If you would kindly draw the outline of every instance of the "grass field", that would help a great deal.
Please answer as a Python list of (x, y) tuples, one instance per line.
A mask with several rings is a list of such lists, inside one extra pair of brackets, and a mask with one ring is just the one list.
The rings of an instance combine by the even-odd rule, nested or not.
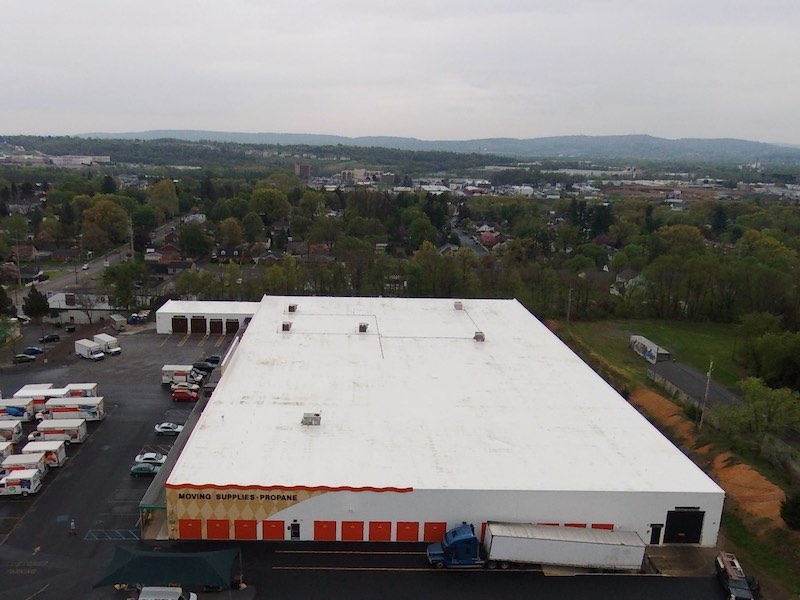
[(572, 322), (567, 326), (562, 323), (562, 331), (571, 335), (624, 372), (635, 384), (644, 384), (649, 363), (629, 349), (628, 344), (631, 335), (642, 335), (671, 352), (674, 359), (705, 373), (708, 369), (710, 359), (714, 362), (712, 377), (714, 381), (733, 388), (738, 381), (746, 376), (746, 372), (733, 362), (733, 351), (736, 341), (735, 326), (729, 324), (707, 323), (690, 323), (683, 321), (639, 320), (613, 320), (597, 322)]

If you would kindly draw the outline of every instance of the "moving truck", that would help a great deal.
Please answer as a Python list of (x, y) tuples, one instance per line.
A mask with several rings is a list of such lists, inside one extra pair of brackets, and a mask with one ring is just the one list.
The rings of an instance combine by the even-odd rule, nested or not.
[(46, 472), (48, 467), (46, 460), (46, 456), (44, 452), (38, 452), (36, 453), (14, 454), (10, 455), (4, 459), (0, 468), (5, 469), (7, 476), (11, 471), (18, 470), (24, 470), (37, 469), (43, 476)]
[(68, 445), (71, 443), (79, 443), (84, 441), (88, 435), (86, 423), (85, 419), (56, 419), (38, 422), (37, 429), (28, 435), (28, 442), (41, 441), (63, 441)]
[(26, 496), (32, 493), (38, 492), (41, 487), (41, 475), (37, 469), (30, 470), (18, 470), (0, 479), (0, 495), (19, 495)]
[(64, 396), (75, 397), (94, 397), (99, 395), (98, 387), (99, 387), (97, 383), (69, 383), (65, 388), (67, 392)]
[(0, 442), (0, 460), (1, 460), (13, 453), (13, 444), (10, 442)]
[(0, 400), (0, 420), (14, 420), (31, 421), (34, 415), (33, 400), (29, 398), (6, 398)]
[(488, 522), (482, 544), (475, 534), (473, 525), (464, 523), (446, 532), (441, 542), (430, 544), (427, 550), (428, 562), (437, 567), (477, 567), (482, 566), (507, 568), (510, 564), (529, 564), (552, 565), (618, 571), (637, 571), (641, 569), (646, 546), (636, 532), (529, 524)]
[(66, 449), (66, 445), (64, 441), (45, 441), (43, 442), (30, 442), (23, 447), (21, 452), (24, 454), (41, 452), (45, 454), (45, 461), (49, 467), (59, 467), (67, 460)]
[(170, 384), (182, 382), (187, 382), (193, 368), (192, 365), (164, 365), (162, 368), (162, 373), (161, 380), (162, 384)]
[(67, 397), (65, 398), (52, 398), (46, 402), (44, 411), (41, 412), (41, 419), (84, 419), (88, 421), (97, 421), (105, 418), (104, 405), (104, 397)]
[(34, 412), (43, 409), (46, 399), (53, 396), (48, 395), (48, 390), (53, 389), (53, 383), (36, 383), (34, 384), (28, 384), (19, 389), (13, 396), (16, 398), (32, 398), (34, 402)]
[(103, 352), (110, 355), (116, 355), (121, 354), (122, 350), (118, 343), (117, 338), (113, 336), (103, 333), (94, 335), (93, 341), (98, 344)]
[(85, 339), (75, 340), (75, 353), (79, 356), (95, 361), (99, 360), (103, 360), (105, 356), (99, 344), (93, 341), (83, 338)]
[(21, 420), (8, 420), (4, 421), (0, 421), (0, 443), (3, 442), (17, 443), (22, 440), (24, 434)]

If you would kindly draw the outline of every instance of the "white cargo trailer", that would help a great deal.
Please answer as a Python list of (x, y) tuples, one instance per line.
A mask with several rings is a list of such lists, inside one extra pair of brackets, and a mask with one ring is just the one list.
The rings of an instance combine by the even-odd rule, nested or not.
[(21, 420), (0, 420), (0, 443), (4, 442), (17, 443), (22, 440), (24, 434)]
[(531, 563), (605, 570), (623, 570), (636, 571), (641, 568), (646, 546), (636, 532), (544, 525), (488, 522), (483, 546), (488, 560), (501, 566), (511, 563)]
[(45, 461), (49, 467), (59, 467), (67, 460), (66, 449), (66, 445), (64, 441), (45, 441), (43, 442), (28, 442), (22, 449), (22, 454), (35, 453), (45, 453)]

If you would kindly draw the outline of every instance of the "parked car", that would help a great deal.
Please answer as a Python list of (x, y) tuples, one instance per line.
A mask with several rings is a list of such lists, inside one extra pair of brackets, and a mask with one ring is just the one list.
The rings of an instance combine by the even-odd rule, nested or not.
[(155, 431), (156, 435), (179, 435), (183, 430), (184, 426), (182, 425), (169, 422), (163, 422), (165, 423), (160, 423), (155, 426)]
[(221, 355), (220, 355), (214, 354), (216, 355), (210, 355), (205, 357), (203, 360), (208, 363), (217, 366), (221, 363), (222, 358)]
[(184, 389), (186, 390), (199, 392), (200, 387), (197, 383), (183, 382), (180, 382), (172, 384), (171, 389), (173, 391), (180, 389)]
[(41, 343), (49, 343), (56, 342), (60, 341), (60, 337), (59, 334), (52, 333), (46, 335), (39, 339), (40, 344)]
[(89, 265), (90, 264), (86, 263), (82, 265), (82, 270), (87, 270), (89, 269)]
[(138, 463), (133, 465), (130, 469), (130, 475), (136, 477), (144, 476), (148, 476), (153, 477), (160, 471), (161, 465), (156, 464), (144, 463)]
[(209, 373), (215, 369), (216, 365), (203, 361), (199, 361), (194, 363), (193, 364), (193, 369), (199, 371), (206, 373)]
[(66, 325), (64, 328), (65, 332), (70, 333), (72, 333), (76, 331), (76, 326), (74, 325)]
[(41, 354), (45, 351), (40, 347), (32, 346), (31, 347), (27, 347), (23, 352), (24, 354), (31, 355), (36, 355)]
[(15, 364), (27, 363), (35, 361), (36, 357), (35, 355), (29, 355), (24, 353), (22, 354), (18, 354), (14, 357), (13, 362)]
[(134, 460), (135, 463), (145, 463), (157, 465), (163, 465), (166, 459), (166, 455), (160, 453), (154, 452), (145, 452), (136, 456)]
[(172, 392), (172, 398), (174, 402), (184, 401), (193, 402), (197, 401), (199, 397), (198, 392), (184, 389), (178, 389)]

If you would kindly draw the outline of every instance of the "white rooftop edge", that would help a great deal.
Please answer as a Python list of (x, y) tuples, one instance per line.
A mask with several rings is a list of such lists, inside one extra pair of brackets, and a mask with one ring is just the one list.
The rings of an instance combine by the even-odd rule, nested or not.
[[(281, 486), (487, 490), (577, 490), (723, 493), (721, 489), (516, 300), (460, 300), (464, 310), (457, 310), (453, 299), (422, 299), (265, 296), (168, 480), (168, 485)], [(321, 412), (321, 425), (300, 425), (305, 412)], [(484, 333), (485, 341), (474, 340), (477, 331)], [(191, 312), (203, 313), (198, 302)]]

